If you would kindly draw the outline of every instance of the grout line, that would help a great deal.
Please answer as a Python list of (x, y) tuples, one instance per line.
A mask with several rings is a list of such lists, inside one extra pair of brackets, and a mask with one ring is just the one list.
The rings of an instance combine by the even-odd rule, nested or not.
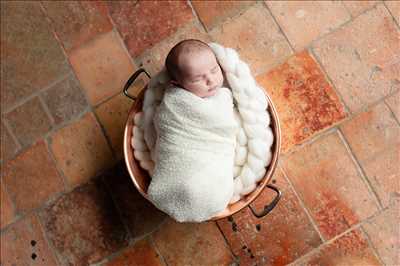
[(40, 94), (39, 93), (38, 98), (40, 103), (45, 112), (49, 119), (50, 120), (50, 124), (51, 128), (53, 128), (55, 124), (55, 120), (48, 107), (44, 100), (42, 95)]
[(268, 6), (265, 0), (263, 3), (264, 7), (265, 7), (275, 23), (278, 28), (279, 32), (283, 35), (289, 45), (290, 49), (291, 47), (292, 52), (291, 57), (294, 54), (296, 54), (296, 50), (294, 48), (292, 44), (289, 40), (287, 36), (284, 32), (277, 20)]
[(296, 190), (293, 184), (289, 178), (284, 168), (281, 164), (282, 164), (281, 160), (279, 163), (278, 161), (279, 169), (282, 171), (283, 175), (288, 183), (290, 185), (289, 186), (294, 193), (299, 202), (300, 206), (302, 207), (306, 214), (314, 229), (318, 234), (321, 240), (322, 240), (322, 244), (321, 245), (327, 241), (322, 234), (319, 229), (318, 226), (312, 217), (309, 210), (308, 209), (297, 191)]
[(379, 254), (376, 248), (373, 244), (370, 238), (370, 237), (365, 230), (362, 224), (361, 223), (360, 229), (362, 232), (369, 246), (372, 250), (373, 253), (381, 264), (381, 265), (385, 265), (385, 264)]
[(315, 48), (310, 46), (308, 50), (311, 55), (315, 60), (319, 68), (322, 72), (325, 77), (337, 96), (338, 96), (344, 108), (346, 113), (345, 115), (347, 115), (351, 114), (350, 108), (347, 105), (342, 95), (338, 89), (337, 89), (335, 84), (331, 78), (328, 74), (324, 66), (323, 65), (321, 60), (317, 55), (314, 50), (314, 49)]
[[(165, 266), (168, 266), (168, 264), (166, 260), (162, 254), (157, 246), (156, 242), (154, 240), (153, 234), (152, 232), (149, 236), (151, 244), (154, 248), (156, 252), (160, 257), (162, 262), (163, 262)], [(166, 223), (166, 219), (167, 221), (168, 219), (167, 217), (162, 223), (162, 224)]]
[(159, 256), (160, 256), (161, 260), (162, 263), (166, 266), (168, 266), (168, 264), (166, 260), (159, 250), (159, 249), (156, 244), (155, 242), (152, 234), (150, 234), (149, 237), (149, 241), (151, 245)]
[(209, 32), (207, 28), (202, 21), (196, 11), (191, 2), (191, 0), (186, 0), (187, 3), (190, 7), (192, 11), (192, 13), (198, 21), (201, 26), (202, 26), (204, 31), (208, 34)]
[(50, 240), (45, 229), (44, 223), (41, 216), (38, 212), (36, 212), (32, 215), (36, 216), (37, 220), (38, 220), (40, 229), (42, 230), (42, 234), (48, 247), (49, 247), (50, 251), (53, 255), (58, 265), (62, 265), (61, 260), (62, 262), (62, 257), (59, 253), (58, 251), (53, 244), (52, 240), (51, 242)]
[[(390, 106), (387, 101), (387, 98), (384, 99), (384, 104), (386, 105), (389, 110), (391, 114), (391, 115), (395, 121), (396, 121), (398, 125), (400, 125), (400, 121), (399, 121), (394, 113), (394, 111)], [(399, 107), (400, 108), (399, 106), (396, 107)]]
[[(3, 123), (4, 127), (11, 137), (15, 143), (17, 147), (15, 154), (17, 154), (19, 150), (21, 150), (22, 149), (22, 145), (19, 141), (17, 137), (15, 135), (6, 117), (2, 115), (2, 119), (1, 119)], [(14, 156), (10, 157), (13, 158)], [(5, 159), (4, 161), (6, 161)]]
[[(224, 238), (225, 243), (230, 252), (232, 256), (232, 257), (236, 263), (239, 263), (238, 256), (235, 255), (231, 245), (230, 244), (227, 238), (223, 232), (217, 221), (214, 221), (223, 238)], [(226, 219), (225, 217), (224, 219)]]
[[(392, 17), (393, 21), (397, 26), (400, 30), (400, 26), (399, 24), (390, 10), (386, 4), (385, 1), (382, 1), (382, 2), (384, 6), (388, 12)], [(399, 17), (400, 19), (400, 16)]]
[(362, 167), (361, 163), (359, 161), (355, 155), (344, 135), (340, 128), (338, 128), (338, 133), (346, 149), (358, 171), (359, 175), (364, 182), (364, 183), (369, 191), (370, 195), (372, 195), (378, 210), (380, 210), (384, 207), (377, 193), (371, 183)]
[(58, 163), (51, 147), (51, 139), (49, 138), (44, 138), (45, 145), (47, 149), (48, 153), (50, 157), (53, 162), (56, 169), (63, 182), (64, 187), (64, 191), (68, 191), (72, 188), (71, 187), (66, 176), (59, 165), (58, 164)]

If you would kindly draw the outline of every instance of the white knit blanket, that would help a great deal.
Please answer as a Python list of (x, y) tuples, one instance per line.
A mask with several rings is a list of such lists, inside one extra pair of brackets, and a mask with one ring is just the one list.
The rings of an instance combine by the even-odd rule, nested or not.
[[(240, 60), (236, 51), (230, 48), (225, 48), (215, 43), (210, 44), (221, 67), (224, 71), (236, 105), (234, 110), (236, 121), (239, 126), (236, 135), (234, 167), (228, 153), (229, 147), (222, 145), (212, 154), (207, 150), (208, 138), (194, 138), (190, 141), (190, 135), (182, 134), (190, 128), (182, 124), (180, 137), (185, 136), (189, 141), (190, 145), (185, 146), (184, 142), (175, 141), (174, 150), (170, 150), (169, 156), (159, 148), (169, 141), (159, 139), (156, 126), (165, 111), (172, 111), (169, 116), (173, 118), (177, 114), (170, 107), (166, 108), (164, 100), (171, 97), (168, 87), (169, 77), (164, 69), (150, 80), (145, 95), (143, 106), (143, 111), (136, 114), (132, 143), (135, 158), (140, 162), (141, 167), (149, 171), (152, 178), (148, 193), (153, 203), (178, 221), (204, 221), (225, 208), (228, 203), (233, 203), (256, 188), (257, 184), (264, 176), (272, 157), (270, 149), (273, 142), (273, 135), (270, 126), (270, 117), (267, 111), (268, 104), (262, 88), (258, 86), (251, 74), (248, 65)], [(221, 92), (207, 100), (210, 107), (215, 102), (222, 104), (226, 90), (222, 88)], [(193, 108), (202, 108), (200, 103), (193, 100), (205, 100), (184, 91), (178, 95), (192, 98)], [(214, 114), (218, 118), (219, 104), (215, 112), (210, 108), (210, 114)], [(233, 194), (229, 184), (233, 176)], [(179, 184), (183, 185), (180, 193), (176, 193)], [(193, 154), (204, 152), (202, 156), (190, 156)], [(161, 171), (169, 172), (170, 176), (166, 177)], [(183, 106), (178, 105), (176, 110), (182, 111)], [(202, 122), (205, 130), (211, 128)], [(176, 124), (170, 124), (169, 129), (175, 128)], [(201, 132), (198, 127), (196, 132), (191, 129), (195, 134)], [(176, 99), (170, 102), (179, 103)], [(187, 117), (194, 113), (188, 112)], [(164, 99), (164, 93), (169, 96)], [(225, 200), (229, 194), (230, 200)], [(214, 182), (212, 187), (209, 182)], [(158, 113), (162, 115), (154, 117)], [(189, 108), (190, 104), (184, 107)]]

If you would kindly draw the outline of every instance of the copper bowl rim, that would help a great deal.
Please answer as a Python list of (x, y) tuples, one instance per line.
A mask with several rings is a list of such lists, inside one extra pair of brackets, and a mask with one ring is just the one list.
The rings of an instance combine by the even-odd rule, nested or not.
[[(281, 150), (281, 132), (278, 114), (274, 105), (269, 95), (264, 91), (263, 91), (267, 98), (268, 102), (268, 111), (270, 115), (270, 126), (272, 129), (274, 136), (274, 141), (272, 147), (272, 158), (265, 175), (258, 183), (256, 189), (236, 202), (227, 206), (227, 208), (213, 217), (209, 219), (209, 221), (218, 220), (233, 215), (249, 205), (256, 199), (271, 179), (276, 169), (278, 160)], [(149, 180), (151, 179), (146, 170), (142, 169), (133, 154), (133, 149), (131, 146), (131, 137), (133, 136), (134, 118), (135, 114), (141, 111), (144, 97), (144, 93), (148, 86), (146, 86), (139, 94), (133, 104), (128, 114), (124, 132), (124, 139), (123, 143), (124, 157), (128, 172), (136, 188), (142, 196), (151, 202), (146, 192), (149, 184)], [(141, 179), (135, 176), (142, 175)], [(143, 178), (144, 175), (146, 179)]]

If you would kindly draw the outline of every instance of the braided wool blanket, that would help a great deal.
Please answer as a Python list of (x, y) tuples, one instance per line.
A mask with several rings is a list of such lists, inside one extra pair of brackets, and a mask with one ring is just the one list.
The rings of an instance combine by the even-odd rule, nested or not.
[[(273, 135), (270, 126), (270, 117), (267, 111), (268, 103), (262, 88), (258, 86), (251, 74), (248, 65), (241, 60), (236, 51), (230, 48), (225, 48), (215, 43), (210, 43), (211, 47), (225, 75), (232, 93), (235, 105), (232, 112), (228, 112), (232, 105), (232, 99), (226, 96), (230, 94), (226, 88), (221, 88), (219, 94), (208, 99), (204, 110), (204, 100), (182, 89), (168, 87), (170, 79), (164, 69), (151, 79), (145, 94), (142, 112), (137, 113), (134, 118), (135, 122), (131, 143), (134, 149), (134, 156), (139, 161), (142, 168), (148, 170), (152, 179), (148, 192), (150, 200), (160, 209), (167, 213), (178, 221), (193, 221), (200, 222), (208, 219), (224, 209), (229, 203), (233, 203), (256, 188), (257, 184), (264, 176), (272, 157), (271, 148), (273, 141)], [(221, 143), (214, 141), (218, 147), (219, 154), (215, 152), (215, 146), (207, 150), (210, 138), (196, 139), (179, 149), (179, 145), (173, 145), (176, 150), (170, 150), (159, 144), (172, 143), (179, 144), (179, 138), (160, 141), (158, 137), (162, 128), (158, 127), (162, 119), (167, 119), (164, 113), (170, 113), (170, 118), (174, 118), (176, 123), (176, 111), (189, 110), (191, 114), (196, 113), (196, 107), (198, 111), (211, 110), (215, 114), (224, 110), (225, 120), (218, 121), (214, 117), (214, 123), (225, 121), (225, 146), (221, 145), (223, 138), (219, 139)], [(234, 158), (230, 157), (229, 131), (233, 127), (228, 116), (232, 113), (238, 127), (234, 141)], [(191, 139), (190, 126), (184, 127), (188, 116), (186, 112), (184, 122), (173, 125), (180, 127), (181, 133), (177, 132), (186, 140)], [(176, 96), (181, 99), (186, 98), (190, 104), (171, 108), (171, 103), (178, 103)], [(181, 193), (175, 193), (178, 184), (182, 185), (186, 191)], [(202, 152), (201, 160), (196, 156), (196, 152)], [(199, 116), (194, 115), (194, 121), (199, 122)], [(194, 123), (192, 129), (198, 127), (198, 123)], [(166, 106), (166, 99), (171, 99)], [(198, 135), (199, 130), (192, 132)], [(175, 183), (175, 187), (167, 186)], [(202, 187), (208, 189), (198, 189)], [(190, 165), (195, 166), (191, 169)]]

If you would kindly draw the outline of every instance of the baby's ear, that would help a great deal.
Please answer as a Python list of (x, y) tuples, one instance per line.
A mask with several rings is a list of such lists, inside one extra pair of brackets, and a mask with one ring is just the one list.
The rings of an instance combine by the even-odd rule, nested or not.
[(173, 80), (170, 80), (170, 84), (177, 86), (179, 85), (177, 81)]

